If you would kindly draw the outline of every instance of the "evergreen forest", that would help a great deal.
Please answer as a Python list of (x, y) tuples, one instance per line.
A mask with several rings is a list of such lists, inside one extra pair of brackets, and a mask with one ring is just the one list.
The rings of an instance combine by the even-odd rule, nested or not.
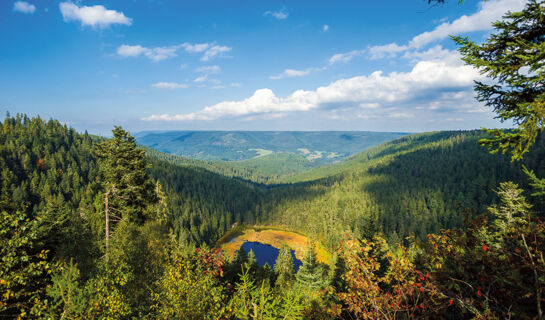
[[(53, 119), (7, 114), (0, 126), (0, 317), (7, 319), (473, 319), (544, 319), (545, 273), (545, 153), (544, 118), (545, 10), (542, 1), (530, 1), (522, 12), (508, 13), (485, 43), (479, 46), (465, 38), (454, 38), (466, 63), (481, 68), (484, 74), (499, 84), (476, 83), (477, 98), (504, 120), (514, 120), (514, 129), (442, 131), (406, 135), (359, 152), (343, 161), (311, 168), (299, 157), (280, 154), (264, 165), (247, 160), (235, 164), (184, 158), (139, 145), (134, 137), (120, 126), (114, 127), (110, 139), (79, 132)], [(246, 226), (268, 226), (297, 232), (324, 246), (332, 256), (330, 263), (320, 263), (313, 246), (308, 246), (300, 268), (296, 272), (289, 246), (283, 246), (274, 265), (259, 266), (253, 251), (240, 250), (231, 258), (217, 246), (220, 239)], [(526, 65), (530, 71), (524, 74), (515, 71)]]

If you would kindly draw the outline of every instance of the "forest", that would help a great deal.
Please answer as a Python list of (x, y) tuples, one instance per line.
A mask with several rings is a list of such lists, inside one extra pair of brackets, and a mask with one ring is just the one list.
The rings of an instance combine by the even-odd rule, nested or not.
[[(0, 316), (9, 319), (483, 319), (543, 319), (545, 222), (545, 150), (543, 98), (545, 13), (543, 3), (531, 0), (522, 12), (508, 13), (484, 45), (478, 45), (465, 38), (455, 38), (466, 63), (478, 66), (501, 85), (476, 83), (478, 98), (505, 120), (514, 119), (517, 126), (510, 130), (441, 131), (404, 136), (363, 151), (342, 162), (284, 176), (273, 172), (256, 174), (246, 167), (239, 172), (232, 167), (212, 168), (214, 162), (190, 161), (139, 146), (134, 137), (120, 126), (113, 127), (111, 138), (105, 139), (79, 132), (56, 120), (9, 113), (0, 124)], [(296, 273), (289, 247), (283, 247), (274, 265), (258, 266), (254, 253), (239, 250), (232, 258), (216, 247), (217, 240), (238, 225), (280, 227), (306, 235), (326, 247), (332, 254), (331, 264), (319, 263), (311, 245)], [(524, 74), (512, 71), (528, 65), (531, 72)]]

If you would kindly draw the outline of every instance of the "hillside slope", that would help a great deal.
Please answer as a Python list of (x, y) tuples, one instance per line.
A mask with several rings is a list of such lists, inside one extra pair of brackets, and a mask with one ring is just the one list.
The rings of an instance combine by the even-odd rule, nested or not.
[(277, 183), (282, 179), (288, 178), (296, 174), (310, 169), (315, 166), (303, 156), (291, 153), (274, 153), (246, 160), (236, 161), (211, 161), (195, 159), (166, 153), (144, 146), (149, 157), (157, 159), (181, 166), (202, 168), (228, 177), (238, 178), (262, 184), (270, 184)]
[[(437, 232), (441, 228), (453, 228), (462, 226), (462, 213), (465, 207), (475, 214), (482, 213), (498, 199), (494, 192), (502, 181), (511, 180), (525, 186), (527, 180), (520, 169), (521, 163), (511, 163), (509, 156), (491, 155), (476, 142), (485, 136), (481, 131), (455, 131), (410, 135), (370, 149), (354, 156), (344, 162), (310, 170), (287, 180), (288, 184), (276, 186), (271, 189), (260, 213), (272, 224), (284, 226), (307, 233), (332, 246), (338, 241), (346, 230), (351, 230), (359, 236), (369, 237), (378, 232), (385, 233), (393, 242), (412, 234), (423, 239), (428, 233)], [(529, 168), (536, 170), (539, 176), (545, 175), (545, 139), (540, 136), (533, 150), (523, 163)]]
[(374, 132), (335, 132), (331, 131), (315, 132), (289, 131), (167, 131), (163, 132), (141, 132), (134, 135), (139, 143), (167, 153), (184, 156), (201, 160), (226, 161), (245, 160), (274, 153), (291, 153), (300, 155), (316, 165), (335, 162), (368, 148), (404, 135), (404, 133)]

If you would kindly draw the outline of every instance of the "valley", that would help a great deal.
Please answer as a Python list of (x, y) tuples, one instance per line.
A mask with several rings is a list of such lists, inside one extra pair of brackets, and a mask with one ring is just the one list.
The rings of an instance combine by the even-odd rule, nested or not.
[(0, 120), (0, 319), (213, 320), (442, 320), (545, 319), (545, 0), (411, 1), (235, 1), (9, 0), (0, 2), (0, 43), (10, 50), (0, 50), (0, 105), (6, 116)]

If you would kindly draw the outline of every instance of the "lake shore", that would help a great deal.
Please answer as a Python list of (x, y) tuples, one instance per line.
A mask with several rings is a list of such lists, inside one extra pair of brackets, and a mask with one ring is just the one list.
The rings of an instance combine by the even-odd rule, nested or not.
[(217, 246), (226, 252), (229, 257), (233, 258), (237, 250), (241, 247), (244, 242), (257, 242), (269, 245), (279, 249), (285, 244), (293, 250), (298, 260), (303, 260), (304, 254), (309, 245), (313, 245), (316, 252), (318, 261), (321, 263), (329, 264), (332, 255), (320, 244), (301, 234), (273, 227), (251, 226), (239, 226), (234, 228), (227, 233), (217, 242)]

